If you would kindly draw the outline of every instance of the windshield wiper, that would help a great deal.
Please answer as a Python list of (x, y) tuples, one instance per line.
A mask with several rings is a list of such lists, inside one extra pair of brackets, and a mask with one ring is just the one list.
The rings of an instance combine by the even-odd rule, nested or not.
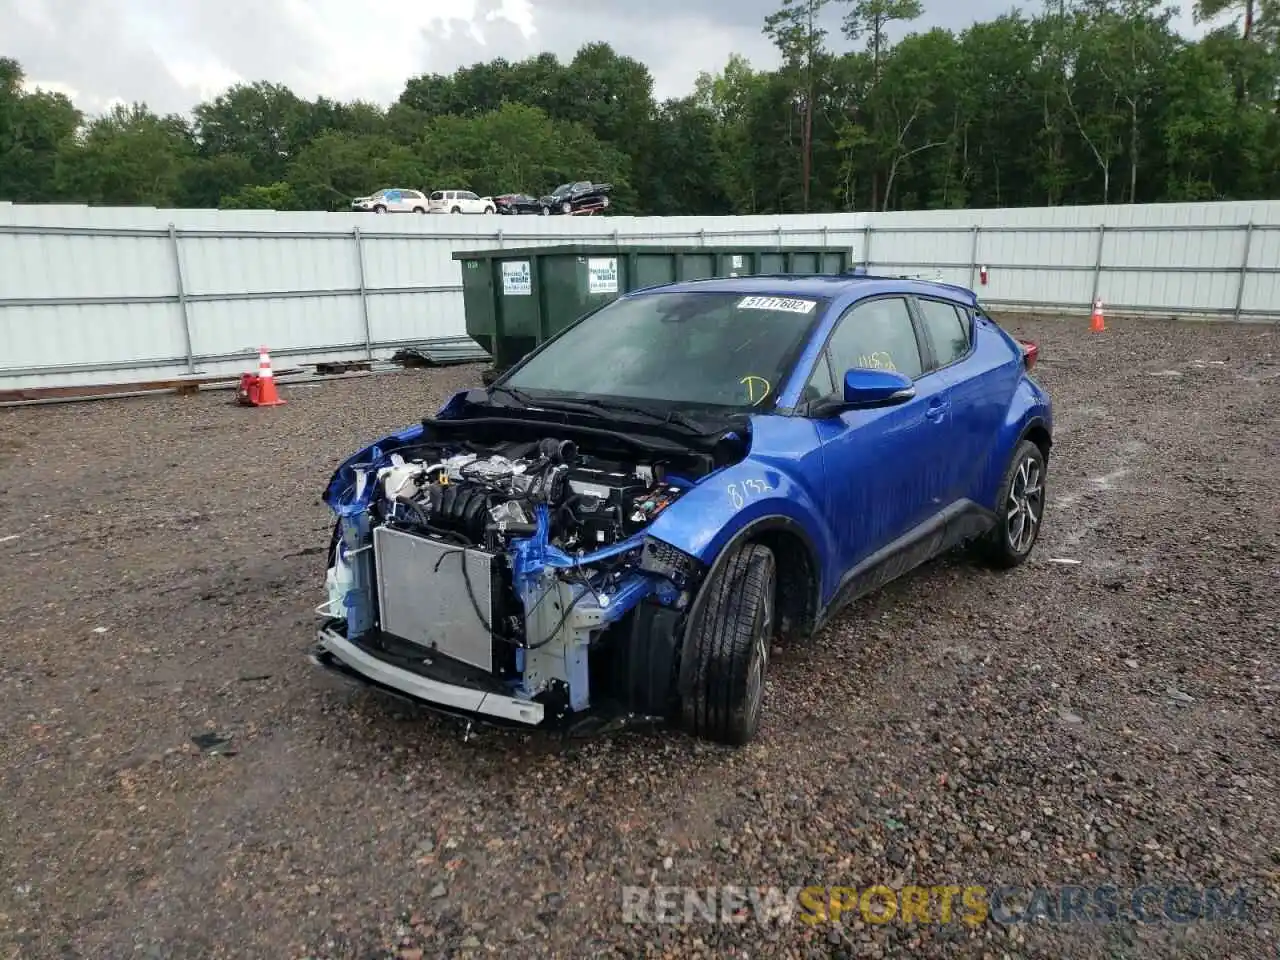
[(500, 393), (509, 397), (524, 405), (529, 406), (535, 405), (535, 401), (525, 393), (516, 389), (505, 386), (497, 385), (492, 385), (486, 388), (488, 393), (491, 396), (496, 393)]
[(678, 425), (693, 433), (704, 434), (708, 432), (706, 428), (685, 414), (675, 409), (669, 410), (665, 414), (639, 407), (626, 404), (603, 400), (592, 399), (580, 401), (586, 405), (623, 413), (629, 413), (645, 417), (655, 422)]
[(586, 398), (569, 400), (533, 398), (524, 392), (507, 386), (489, 386), (490, 394), (501, 393), (526, 406), (564, 412), (579, 412), (598, 417), (605, 411), (636, 415), (656, 423), (678, 426), (691, 433), (705, 435), (711, 432), (706, 427), (687, 415), (674, 409), (661, 413), (638, 406), (595, 398)]
[(531, 408), (539, 408), (551, 411), (582, 413), (603, 420), (606, 413), (611, 412), (639, 416), (655, 423), (678, 426), (690, 433), (706, 436), (710, 431), (679, 411), (672, 410), (664, 414), (636, 406), (597, 399), (576, 399), (572, 400), (533, 398), (522, 392), (505, 386), (489, 387), (491, 392), (500, 392)]

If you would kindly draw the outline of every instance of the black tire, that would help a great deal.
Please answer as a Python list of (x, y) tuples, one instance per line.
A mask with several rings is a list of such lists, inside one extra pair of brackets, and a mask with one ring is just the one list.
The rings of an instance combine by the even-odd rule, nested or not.
[(562, 213), (566, 215), (571, 214), (573, 210), (571, 202), (565, 201), (561, 206)]
[(708, 600), (686, 640), (682, 673), (688, 670), (689, 685), (680, 705), (684, 728), (697, 737), (733, 745), (744, 745), (758, 732), (762, 707), (765, 673), (774, 632), (775, 560), (773, 553), (763, 545), (749, 544), (735, 549), (713, 581), (707, 584)]
[(426, 211), (425, 208), (418, 206), (420, 207), (414, 207), (413, 212), (416, 214), (420, 214), (425, 215)]
[(461, 209), (458, 207), (453, 207), (450, 212), (452, 214), (461, 214)]
[[(1029, 440), (1023, 440), (1016, 449), (1002, 479), (996, 504), (997, 521), (994, 527), (975, 543), (979, 556), (988, 564), (999, 569), (1010, 569), (1024, 563), (1033, 550), (1043, 525), (1046, 497), (1047, 464), (1041, 449)], [(1022, 515), (1024, 525), (1020, 528), (1015, 515), (1019, 511)], [(1029, 488), (1039, 490), (1033, 496), (1024, 492)], [(1024, 528), (1027, 521), (1031, 523), (1029, 534)]]
[(549, 206), (543, 205), (541, 208), (541, 215), (546, 216), (551, 215), (551, 210)]
[(383, 205), (379, 204), (373, 207), (373, 212), (376, 214), (384, 214), (387, 212), (387, 208)]

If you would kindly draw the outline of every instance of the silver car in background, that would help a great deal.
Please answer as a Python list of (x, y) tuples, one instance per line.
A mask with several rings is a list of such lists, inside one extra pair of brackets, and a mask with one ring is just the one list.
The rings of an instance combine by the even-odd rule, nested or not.
[(427, 198), (421, 191), (405, 188), (385, 188), (365, 197), (354, 198), (350, 205), (353, 212), (371, 212), (379, 214), (390, 213), (412, 213), (425, 214), (428, 210), (429, 204)]

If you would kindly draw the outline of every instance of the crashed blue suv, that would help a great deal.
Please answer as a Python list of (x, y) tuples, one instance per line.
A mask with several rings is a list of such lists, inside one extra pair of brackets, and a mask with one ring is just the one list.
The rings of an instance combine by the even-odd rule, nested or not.
[(759, 730), (770, 648), (812, 636), (844, 605), (949, 548), (967, 544), (993, 565), (1011, 568), (1029, 557), (1043, 522), (1052, 427), (1050, 399), (1030, 375), (1036, 347), (1014, 339), (985, 314), (971, 289), (916, 280), (846, 276), (752, 276), (683, 282), (634, 291), (577, 320), (485, 387), (456, 393), (436, 414), (359, 452), (338, 467), (323, 496), (336, 515), (314, 661), (353, 680), (474, 720), (583, 731), (642, 721), (671, 723), (715, 741), (744, 744)]

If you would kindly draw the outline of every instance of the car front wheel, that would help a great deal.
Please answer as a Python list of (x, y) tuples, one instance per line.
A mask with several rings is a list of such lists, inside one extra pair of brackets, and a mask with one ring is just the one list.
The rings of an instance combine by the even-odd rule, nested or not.
[(683, 672), (689, 681), (681, 705), (683, 724), (691, 734), (711, 740), (739, 746), (750, 741), (758, 732), (763, 702), (765, 673), (774, 634), (775, 560), (773, 553), (763, 545), (751, 544), (737, 548), (704, 589), (709, 591), (707, 605), (693, 625), (685, 646)]
[(1024, 439), (1018, 446), (1003, 477), (997, 502), (997, 522), (978, 544), (981, 554), (993, 566), (1007, 569), (1020, 565), (1029, 557), (1038, 539), (1045, 512), (1047, 466), (1043, 453), (1037, 445)]

